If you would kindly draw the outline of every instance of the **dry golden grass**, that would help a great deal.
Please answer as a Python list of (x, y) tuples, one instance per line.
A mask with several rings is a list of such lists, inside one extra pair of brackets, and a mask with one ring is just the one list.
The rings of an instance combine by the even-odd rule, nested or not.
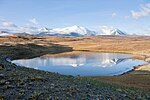
[(136, 69), (136, 70), (149, 71), (150, 71), (150, 65), (145, 65), (143, 66), (142, 66)]
[[(25, 44), (32, 43), (38, 45), (47, 45), (52, 43), (55, 44), (66, 45), (73, 48), (74, 51), (79, 51), (76, 53), (78, 54), (79, 52), (82, 53), (86, 53), (82, 51), (95, 52), (110, 52), (123, 53), (127, 53), (136, 54), (140, 55), (140, 56), (136, 56), (135, 58), (143, 59), (146, 55), (147, 56), (147, 60), (149, 60), (150, 52), (150, 37), (138, 36), (97, 36), (77, 37), (61, 37), (49, 36), (45, 37), (27, 36), (9, 36), (5, 37), (0, 37), (0, 44), (14, 45), (17, 44)], [(73, 52), (73, 53), (74, 54), (76, 52)]]
[(138, 71), (134, 71), (134, 72), (127, 74), (119, 76), (99, 76), (91, 77), (91, 78), (99, 80), (105, 81), (109, 83), (114, 83), (123, 85), (128, 86), (139, 88), (144, 89), (142, 90), (150, 91), (150, 73), (146, 71), (147, 72), (143, 71), (144, 72)]
[(51, 56), (56, 57), (69, 56), (75, 56), (83, 54), (89, 54), (93, 52), (89, 52), (79, 51), (71, 51), (73, 52), (68, 52), (56, 54), (47, 54), (40, 57), (50, 57)]
[(82, 39), (80, 39), (77, 41), (59, 41), (58, 44), (66, 45), (70, 45), (69, 46), (74, 48), (74, 50), (83, 50), (96, 51), (113, 52), (131, 53), (140, 54), (150, 54), (150, 36), (148, 40), (148, 37), (141, 37), (143, 38), (137, 37), (119, 37), (107, 36), (109, 37), (104, 36), (100, 36), (98, 37), (91, 37), (87, 39), (86, 37), (82, 37)]

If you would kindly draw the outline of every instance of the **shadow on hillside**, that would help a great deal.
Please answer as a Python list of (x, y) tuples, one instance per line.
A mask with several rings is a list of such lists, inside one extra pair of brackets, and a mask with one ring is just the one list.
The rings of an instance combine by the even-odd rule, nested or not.
[(17, 44), (15, 45), (6, 45), (0, 46), (0, 55), (4, 55), (12, 59), (28, 58), (31, 58), (41, 56), (47, 54), (53, 54), (67, 52), (73, 51), (74, 50), (70, 47), (64, 45), (52, 44), (45, 45), (29, 44)]

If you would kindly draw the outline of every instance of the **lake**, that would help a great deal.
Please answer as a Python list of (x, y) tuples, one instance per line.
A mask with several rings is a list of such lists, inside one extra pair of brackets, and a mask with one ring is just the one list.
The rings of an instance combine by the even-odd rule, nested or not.
[(147, 64), (147, 62), (140, 60), (131, 59), (131, 57), (134, 55), (128, 54), (124, 54), (106, 53), (97, 53), (93, 54), (84, 54), (77, 56), (73, 56), (55, 57), (39, 57), (31, 59), (25, 59), (13, 60), (12, 63), (14, 63), (18, 65), (36, 69), (52, 72), (54, 72), (66, 75), (70, 75), (77, 76), (75, 75), (86, 76), (108, 76), (119, 75), (123, 73), (127, 72), (133, 69), (133, 67), (138, 65)]

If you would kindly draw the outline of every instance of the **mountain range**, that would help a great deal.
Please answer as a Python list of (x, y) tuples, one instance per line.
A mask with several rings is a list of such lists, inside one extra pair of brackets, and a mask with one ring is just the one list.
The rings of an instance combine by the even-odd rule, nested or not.
[(94, 31), (87, 29), (87, 28), (75, 25), (74, 26), (62, 28), (58, 28), (50, 29), (45, 27), (43, 28), (38, 28), (34, 30), (34, 32), (27, 31), (29, 32), (23, 31), (24, 32), (20, 31), (8, 30), (1, 29), (0, 32), (0, 36), (13, 35), (27, 35), (42, 36), (74, 36), (72, 37), (81, 36), (90, 36), (105, 35), (127, 35), (126, 33), (116, 28), (107, 28), (105, 27), (99, 30), (101, 31), (97, 32), (99, 31)]

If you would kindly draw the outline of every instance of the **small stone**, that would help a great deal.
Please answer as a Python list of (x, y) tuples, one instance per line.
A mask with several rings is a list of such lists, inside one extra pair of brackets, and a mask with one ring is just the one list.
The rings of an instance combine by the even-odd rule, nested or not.
[(6, 85), (10, 84), (10, 82), (6, 81), (8, 82), (5, 82)]
[(4, 68), (6, 67), (2, 64), (0, 64), (0, 70), (6, 69)]
[(0, 79), (4, 78), (4, 74), (0, 74)]
[(123, 93), (123, 97), (126, 97), (128, 95), (124, 94)]
[(86, 87), (89, 88), (90, 86), (90, 84), (87, 84)]
[[(2, 80), (4, 79), (0, 80), (0, 85), (5, 85), (6, 80)], [(0, 100), (1, 100), (1, 99), (0, 98)]]
[(10, 67), (9, 69), (6, 69), (6, 71), (11, 71)]
[(6, 87), (7, 89), (12, 88), (14, 88), (14, 86), (10, 85), (6, 85)]
[(0, 94), (0, 100), (4, 100), (4, 96), (1, 96)]

